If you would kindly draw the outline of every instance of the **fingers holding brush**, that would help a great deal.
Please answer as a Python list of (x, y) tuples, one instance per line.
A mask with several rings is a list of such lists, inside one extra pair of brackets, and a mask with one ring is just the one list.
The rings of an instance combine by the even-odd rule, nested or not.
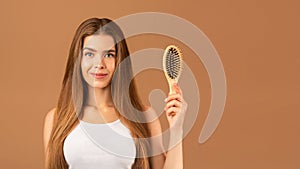
[(168, 101), (165, 107), (165, 111), (168, 111), (166, 110), (172, 107), (176, 107), (179, 108), (183, 105), (181, 105), (179, 100), (175, 99), (174, 100), (170, 100), (169, 103)]

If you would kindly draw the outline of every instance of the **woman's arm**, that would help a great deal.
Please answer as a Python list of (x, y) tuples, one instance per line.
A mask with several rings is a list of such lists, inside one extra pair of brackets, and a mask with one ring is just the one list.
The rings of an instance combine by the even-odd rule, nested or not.
[(170, 138), (169, 143), (169, 147), (170, 147), (166, 157), (166, 160), (164, 165), (164, 169), (183, 169), (183, 150), (182, 146), (183, 132), (183, 126), (185, 115), (187, 108), (187, 104), (183, 98), (183, 96), (182, 92), (180, 88), (177, 84), (173, 84), (173, 88), (175, 89), (175, 93), (169, 94), (165, 101), (166, 103), (165, 109), (167, 118), (169, 123)]
[[(151, 128), (152, 129), (152, 133), (155, 132), (156, 134), (150, 136), (158, 136), (159, 133), (159, 137), (157, 137), (153, 140), (151, 145), (152, 149), (156, 149), (156, 151), (161, 152), (159, 155), (157, 155), (150, 157), (150, 161), (152, 169), (182, 169), (183, 167), (183, 160), (182, 141), (182, 137), (183, 133), (181, 129), (181, 131), (170, 131), (170, 135), (169, 146), (170, 146), (169, 151), (166, 152), (163, 147), (162, 142), (161, 129), (155, 129)], [(159, 125), (155, 122), (152, 124), (157, 126), (152, 126), (155, 128)]]
[[(159, 155), (151, 156), (150, 158), (150, 162), (152, 169), (162, 169), (164, 165), (166, 157), (166, 154), (163, 146), (162, 135), (161, 136), (162, 132), (161, 125), (159, 120), (157, 117), (157, 119), (149, 123), (147, 123), (149, 128), (151, 137), (150, 142), (151, 140), (151, 145), (152, 153), (158, 154)], [(147, 114), (150, 115), (148, 114), (156, 115), (156, 113), (151, 107), (149, 110), (148, 108)], [(156, 153), (157, 152), (159, 153)]]
[[(162, 132), (160, 122), (158, 118), (152, 122), (148, 124), (152, 138), (156, 136), (160, 136), (153, 140), (154, 146), (151, 148), (157, 150), (157, 147), (161, 148), (161, 154), (154, 156), (150, 158), (150, 162), (153, 169), (183, 169), (183, 150), (182, 146), (183, 130), (183, 125), (185, 114), (187, 108), (187, 104), (184, 100), (182, 96), (182, 91), (176, 83), (174, 86), (176, 93), (172, 94), (169, 94), (165, 101), (166, 103), (165, 109), (170, 128), (169, 151), (166, 153), (164, 153), (162, 141), (162, 135), (161, 137)], [(154, 112), (148, 114), (156, 114), (153, 109), (147, 109)]]
[[(182, 139), (182, 135), (183, 137), (182, 131), (180, 132), (170, 133), (169, 150), (166, 155), (166, 158), (163, 169), (183, 169), (183, 156)], [(172, 146), (176, 145), (175, 146), (175, 147)]]

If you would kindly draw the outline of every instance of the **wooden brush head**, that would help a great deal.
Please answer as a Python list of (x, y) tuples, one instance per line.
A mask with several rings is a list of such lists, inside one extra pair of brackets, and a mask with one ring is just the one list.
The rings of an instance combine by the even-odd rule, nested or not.
[(182, 55), (180, 50), (177, 46), (171, 45), (165, 49), (165, 51), (163, 57), (163, 68), (164, 72), (169, 84), (170, 89), (170, 93), (172, 93), (173, 92), (172, 88), (172, 84), (177, 83), (182, 71)]

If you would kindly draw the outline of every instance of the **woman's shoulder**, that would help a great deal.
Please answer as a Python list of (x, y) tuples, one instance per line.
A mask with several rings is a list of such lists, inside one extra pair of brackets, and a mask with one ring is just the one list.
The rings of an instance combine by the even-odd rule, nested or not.
[(161, 134), (162, 131), (161, 126), (160, 119), (159, 121), (159, 116), (154, 109), (150, 106), (145, 106), (145, 110), (144, 113), (147, 121), (148, 127), (150, 131), (151, 136), (153, 136)]
[(50, 124), (52, 124), (54, 117), (54, 113), (55, 115), (56, 108), (53, 108), (51, 109), (47, 112), (44, 120), (45, 120), (45, 123)]
[(53, 124), (54, 115), (56, 110), (56, 108), (52, 108), (50, 111), (49, 110), (45, 116), (44, 121), (44, 129), (43, 133), (44, 139), (44, 143), (45, 149), (46, 149), (48, 142), (48, 141), (50, 137), (51, 132)]
[(143, 107), (143, 111), (146, 112), (150, 110), (151, 108), (152, 110), (152, 107), (147, 105), (144, 105)]
[(144, 106), (144, 108), (143, 112), (147, 122), (150, 123), (158, 119), (159, 117), (154, 109), (150, 106)]

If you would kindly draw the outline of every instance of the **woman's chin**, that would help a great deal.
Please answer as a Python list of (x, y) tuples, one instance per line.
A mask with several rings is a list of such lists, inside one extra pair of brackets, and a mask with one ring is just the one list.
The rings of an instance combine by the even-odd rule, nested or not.
[(110, 84), (106, 83), (99, 83), (95, 82), (93, 85), (94, 88), (97, 89), (104, 89), (110, 86)]

